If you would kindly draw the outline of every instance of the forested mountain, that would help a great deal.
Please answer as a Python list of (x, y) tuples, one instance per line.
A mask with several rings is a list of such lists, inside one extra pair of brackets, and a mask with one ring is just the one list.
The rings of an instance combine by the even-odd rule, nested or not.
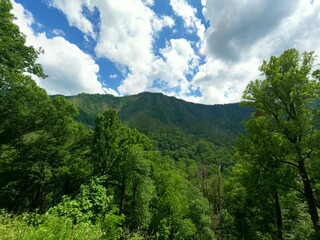
[(136, 128), (143, 133), (151, 137), (155, 137), (159, 133), (178, 131), (185, 134), (192, 134), (218, 144), (232, 145), (237, 135), (244, 132), (244, 128), (241, 123), (244, 119), (249, 117), (252, 112), (251, 108), (240, 107), (239, 103), (219, 105), (206, 105), (191, 103), (171, 97), (166, 96), (160, 93), (150, 93), (146, 92), (137, 95), (121, 97), (115, 97), (111, 95), (91, 94), (82, 94), (75, 96), (67, 97), (70, 101), (76, 105), (80, 113), (76, 118), (78, 121), (88, 125), (93, 126), (97, 114), (101, 114), (107, 109), (111, 108), (119, 111), (119, 117), (124, 124), (132, 128)]
[[(15, 17), (10, 13), (11, 5), (10, 0), (1, 0), (0, 5), (0, 239), (62, 240), (66, 239), (149, 240), (270, 240), (320, 240), (319, 210), (320, 206), (320, 130), (319, 126), (320, 70), (313, 71), (315, 57), (312, 52), (299, 53), (296, 49), (288, 49), (278, 57), (272, 57), (261, 65), (260, 69), (265, 79), (250, 82), (243, 94), (242, 108), (237, 104), (208, 106), (190, 103), (160, 94), (145, 93), (119, 98), (108, 95), (96, 95), (82, 94), (67, 99), (61, 96), (50, 97), (30, 76), (46, 77), (41, 65), (37, 64), (36, 60), (41, 51), (26, 45), (24, 36), (12, 21)], [(239, 123), (245, 118), (245, 132)]]

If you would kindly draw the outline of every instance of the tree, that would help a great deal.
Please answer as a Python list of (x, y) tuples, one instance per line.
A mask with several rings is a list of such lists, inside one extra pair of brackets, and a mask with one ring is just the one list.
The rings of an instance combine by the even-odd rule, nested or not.
[(20, 31), (18, 26), (13, 23), (14, 18), (15, 19), (14, 15), (10, 13), (12, 6), (9, 0), (1, 0), (0, 3), (0, 64), (1, 74), (4, 69), (8, 72), (14, 73), (12, 72), (24, 73), (26, 72), (31, 73), (39, 77), (44, 77), (46, 76), (43, 71), (42, 66), (36, 62), (38, 56), (42, 51), (40, 48), (38, 51), (31, 46), (26, 46), (26, 42), (25, 37)]
[[(308, 212), (311, 218), (316, 236), (320, 237), (320, 225), (316, 202), (310, 172), (312, 172), (310, 165), (315, 164), (319, 167), (317, 155), (320, 149), (316, 143), (319, 139), (320, 135), (319, 129), (315, 127), (316, 117), (319, 113), (319, 108), (315, 100), (320, 97), (320, 83), (311, 77), (312, 70), (314, 65), (315, 57), (313, 52), (305, 52), (301, 54), (296, 49), (290, 49), (285, 51), (278, 57), (271, 57), (269, 61), (264, 61), (260, 68), (265, 80), (256, 80), (250, 83), (244, 91), (242, 105), (247, 106), (254, 107), (255, 111), (252, 119), (246, 121), (248, 136), (254, 142), (261, 141), (259, 142), (269, 141), (268, 147), (264, 146), (266, 149), (275, 169), (282, 164), (291, 167), (297, 174), (295, 180), (301, 182), (303, 187), (302, 191), (308, 207)], [(313, 73), (314, 78), (317, 78), (319, 69)], [(253, 131), (254, 128), (260, 128), (260, 131)], [(269, 135), (268, 139), (264, 139), (265, 135)], [(261, 147), (258, 143), (255, 147)]]
[(14, 16), (9, 12), (12, 8), (10, 0), (0, 0), (0, 7), (0, 207), (4, 207), (11, 211), (21, 211), (37, 209), (43, 211), (60, 201), (62, 195), (75, 191), (90, 173), (90, 166), (84, 157), (86, 148), (87, 130), (74, 121), (73, 117), (77, 114), (77, 109), (65, 99), (60, 97), (51, 99), (43, 88), (38, 87), (30, 75), (35, 75), (41, 78), (46, 77), (40, 64), (36, 63), (37, 57), (42, 51), (37, 51), (31, 46), (26, 46), (25, 36), (20, 31), (17, 25), (12, 22)]
[(156, 233), (157, 239), (216, 239), (212, 230), (211, 207), (208, 200), (203, 195), (199, 188), (190, 181), (188, 181), (186, 171), (179, 168), (174, 160), (167, 156), (161, 156), (159, 152), (159, 155), (155, 154), (154, 163), (153, 177), (156, 190), (156, 196), (152, 201), (153, 210), (154, 212), (152, 221), (150, 227), (150, 232)]
[(25, 36), (21, 33), (18, 26), (13, 23), (14, 16), (10, 13), (12, 6), (9, 0), (1, 0), (0, 3), (0, 144), (7, 143), (23, 135), (36, 129), (43, 128), (46, 124), (46, 113), (50, 112), (48, 104), (50, 99), (44, 90), (36, 86), (36, 83), (32, 80), (30, 76), (26, 76), (25, 73), (30, 73), (42, 78), (46, 77), (40, 64), (36, 63), (36, 59), (42, 50), (37, 51), (31, 46), (26, 46)]
[[(37, 209), (42, 212), (60, 201), (63, 194), (75, 192), (91, 173), (90, 165), (87, 161), (85, 154), (89, 142), (87, 130), (81, 125), (74, 121), (73, 117), (76, 112), (75, 108), (72, 104), (62, 97), (58, 97), (47, 103), (51, 110), (47, 115), (46, 127), (41, 129), (36, 129), (23, 135), (9, 144), (5, 144), (1, 146), (0, 175), (0, 206), (5, 207), (11, 211), (21, 211)], [(28, 115), (28, 119), (33, 117), (33, 115)], [(17, 123), (21, 122), (18, 118)]]
[(238, 183), (245, 187), (245, 203), (243, 211), (245, 215), (244, 219), (236, 219), (239, 221), (245, 221), (249, 226), (246, 238), (255, 238), (252, 236), (259, 235), (274, 239), (279, 240), (283, 239), (283, 226), (281, 206), (279, 199), (280, 192), (284, 192), (285, 187), (280, 185), (285, 181), (289, 181), (288, 176), (284, 176), (284, 172), (286, 168), (280, 166), (276, 159), (270, 153), (271, 146), (268, 132), (261, 128), (261, 125), (257, 127), (250, 125), (250, 129), (248, 129), (248, 134), (252, 134), (249, 139), (244, 138), (238, 139), (238, 144), (235, 149), (235, 155), (238, 160), (238, 164), (234, 167), (235, 175)]
[(72, 199), (68, 196), (64, 196), (61, 202), (57, 205), (49, 209), (46, 214), (51, 214), (60, 217), (67, 217), (71, 219), (77, 224), (82, 223), (91, 224), (101, 227), (100, 231), (104, 232), (104, 239), (119, 239), (122, 229), (118, 226), (120, 226), (124, 219), (124, 215), (117, 215), (118, 210), (113, 204), (113, 196), (108, 196), (107, 191), (102, 185), (104, 180), (103, 176), (102, 178), (92, 178), (88, 184), (81, 185), (79, 193)]
[(118, 118), (117, 111), (113, 110), (108, 110), (102, 115), (98, 115), (96, 118), (95, 127), (93, 136), (92, 147), (92, 156), (94, 164), (95, 170), (95, 174), (100, 176), (107, 175), (114, 164), (116, 164), (116, 159), (119, 151), (118, 146), (121, 134), (121, 131), (124, 131), (120, 121)]
[(149, 205), (154, 193), (154, 187), (150, 176), (151, 168), (151, 143), (149, 139), (135, 129), (130, 129), (123, 126), (118, 118), (117, 110), (106, 110), (104, 114), (97, 116), (92, 143), (92, 158), (94, 166), (94, 171), (97, 176), (107, 176), (106, 186), (113, 194), (121, 212), (126, 215), (126, 222), (130, 230), (145, 229), (149, 224), (151, 217), (149, 209)]

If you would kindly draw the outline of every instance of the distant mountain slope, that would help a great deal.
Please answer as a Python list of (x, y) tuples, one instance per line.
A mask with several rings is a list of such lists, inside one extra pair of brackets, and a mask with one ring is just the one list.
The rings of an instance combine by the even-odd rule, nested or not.
[(233, 141), (238, 133), (242, 132), (243, 128), (241, 124), (242, 120), (250, 116), (251, 112), (249, 108), (240, 107), (238, 103), (234, 104), (214, 105), (206, 105), (190, 103), (173, 97), (169, 97), (159, 93), (150, 93), (147, 92), (136, 95), (121, 97), (115, 97), (111, 95), (91, 94), (82, 94), (66, 97), (79, 108), (80, 114), (77, 118), (78, 121), (93, 126), (97, 114), (103, 113), (105, 109), (111, 108), (119, 110), (119, 117), (125, 125), (136, 128), (149, 136), (164, 131), (169, 132), (173, 129), (188, 134), (196, 135), (216, 143), (229, 143)]

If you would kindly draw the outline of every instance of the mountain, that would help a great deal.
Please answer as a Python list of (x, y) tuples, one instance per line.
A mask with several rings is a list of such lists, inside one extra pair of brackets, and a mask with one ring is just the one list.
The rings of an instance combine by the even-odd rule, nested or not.
[(241, 123), (244, 119), (249, 117), (252, 111), (250, 108), (239, 107), (239, 103), (218, 105), (206, 105), (187, 102), (173, 97), (169, 97), (159, 93), (153, 93), (146, 92), (135, 95), (120, 97), (116, 97), (111, 95), (93, 94), (82, 94), (65, 97), (78, 107), (80, 114), (76, 119), (80, 122), (90, 126), (94, 125), (96, 115), (102, 113), (107, 109), (117, 109), (119, 112), (119, 117), (124, 124), (132, 128), (136, 128), (143, 133), (151, 137), (163, 132), (178, 132), (197, 136), (213, 142), (227, 144), (233, 142), (236, 136), (244, 131), (243, 127)]

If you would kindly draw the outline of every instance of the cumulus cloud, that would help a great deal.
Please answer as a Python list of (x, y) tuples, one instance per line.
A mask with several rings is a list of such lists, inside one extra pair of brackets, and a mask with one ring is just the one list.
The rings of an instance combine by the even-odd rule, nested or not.
[(150, 8), (155, 2), (151, 0), (125, 0), (109, 1), (97, 0), (65, 1), (51, 0), (51, 5), (58, 8), (67, 16), (70, 25), (77, 26), (82, 32), (86, 34), (90, 32), (92, 28), (85, 28), (83, 27), (88, 20), (83, 14), (83, 7), (95, 8), (100, 12), (100, 18), (99, 31), (97, 34), (97, 40), (95, 50), (96, 56), (100, 58), (106, 58), (112, 61), (122, 72), (125, 78), (120, 85), (118, 90), (122, 94), (134, 94), (148, 89), (152, 84), (154, 72), (157, 71), (158, 64), (161, 59), (154, 54), (154, 40), (158, 32), (165, 27), (173, 28), (174, 20), (168, 16), (157, 16), (154, 11)]
[(210, 52), (218, 58), (230, 61), (234, 61), (238, 60), (242, 52), (241, 49), (249, 48), (272, 31), (297, 8), (298, 1), (285, 0), (281, 1), (273, 0), (250, 0), (246, 1), (232, 0), (227, 2), (222, 0), (217, 0), (213, 1), (207, 1), (204, 12), (207, 19), (212, 24), (206, 33), (206, 47), (208, 47)]
[(248, 61), (240, 62), (236, 64), (229, 64), (219, 59), (215, 59), (210, 56), (208, 56), (205, 63), (199, 67), (199, 70), (193, 79), (192, 84), (201, 91), (202, 95), (201, 100), (202, 103), (217, 103), (236, 102), (241, 99), (242, 92), (247, 84), (249, 80), (253, 80), (259, 75), (258, 68), (261, 63), (260, 59), (254, 58), (248, 59)]
[(99, 36), (95, 50), (98, 57), (105, 57), (113, 61), (123, 65), (130, 66), (135, 63), (139, 63), (143, 64), (151, 62), (153, 58), (152, 49), (153, 38), (152, 19), (155, 18), (153, 11), (139, 0), (128, 0), (106, 1), (100, 1), (96, 0), (96, 4), (100, 12), (101, 24)]
[(186, 77), (189, 74), (193, 74), (193, 71), (198, 64), (199, 57), (196, 54), (194, 50), (191, 46), (190, 42), (185, 39), (181, 38), (182, 39), (171, 39), (167, 44), (166, 48), (159, 50), (163, 57), (163, 60), (160, 65), (159, 69), (159, 73), (157, 77), (164, 83), (167, 88), (180, 88), (177, 95), (183, 95), (189, 93), (190, 84)]
[(171, 17), (167, 16), (163, 16), (161, 17), (153, 18), (152, 21), (152, 27), (156, 33), (160, 31), (165, 27), (173, 28), (171, 27), (173, 27), (175, 23), (173, 19)]
[(140, 71), (142, 69), (134, 69), (121, 84), (119, 88), (119, 93), (125, 92), (128, 88), (135, 93), (141, 92), (141, 88), (148, 91), (163, 92), (168, 95), (181, 98), (185, 98), (188, 93), (190, 93), (192, 86), (190, 82), (187, 78), (188, 75), (193, 75), (195, 70), (198, 65), (199, 58), (188, 40), (182, 38), (180, 39), (172, 39), (168, 41), (165, 48), (159, 49), (161, 56), (154, 57), (154, 60), (147, 65), (148, 69)]
[(153, 6), (154, 4), (154, 0), (143, 0), (143, 4), (144, 3), (149, 6)]
[(209, 1), (201, 0), (204, 7), (204, 14), (206, 18), (210, 23), (210, 27), (206, 30), (203, 47), (200, 52), (205, 55), (205, 63), (199, 67), (199, 71), (195, 76), (192, 82), (194, 87), (200, 89), (202, 96), (200, 101), (204, 103), (223, 103), (240, 101), (242, 92), (249, 81), (253, 80), (259, 77), (259, 73), (258, 68), (264, 59), (267, 60), (273, 55), (278, 55), (288, 48), (296, 48), (300, 51), (310, 51), (314, 50), (319, 53), (320, 48), (318, 42), (320, 35), (319, 25), (320, 23), (320, 4), (310, 4), (310, 2), (302, 0), (294, 1), (287, 0), (283, 1), (270, 0), (250, 0), (246, 1), (234, 0), (226, 2), (221, 0)]
[(37, 48), (41, 47), (44, 49), (45, 53), (39, 56), (38, 62), (43, 66), (45, 73), (49, 75), (49, 77), (45, 79), (36, 79), (37, 83), (48, 91), (49, 94), (60, 94), (71, 95), (83, 92), (94, 93), (102, 93), (104, 92), (98, 78), (99, 67), (90, 55), (86, 54), (75, 45), (61, 37), (47, 38), (46, 33), (35, 34), (30, 26), (34, 23), (34, 20), (31, 13), (27, 11), (19, 4), (13, 2), (13, 13), (17, 18), (16, 23), (27, 37), (27, 44), (35, 46)]
[(180, 39), (172, 39), (168, 41), (165, 48), (159, 49), (161, 56), (155, 57), (154, 61), (150, 62), (145, 71), (133, 70), (122, 83), (118, 90), (123, 93), (126, 89), (130, 89), (136, 93), (142, 92), (139, 90), (143, 88), (148, 91), (163, 92), (168, 95), (183, 98), (189, 93), (192, 88), (191, 84), (187, 78), (188, 75), (193, 75), (195, 69), (198, 65), (199, 58), (188, 40), (182, 38)]
[(184, 0), (170, 0), (170, 4), (174, 11), (176, 15), (177, 15), (183, 19), (185, 27), (191, 32), (195, 31), (200, 39), (202, 40), (204, 36), (205, 28), (203, 24), (202, 25), (201, 20), (196, 17), (197, 10), (191, 6)]
[[(117, 92), (100, 84), (97, 79), (99, 68), (91, 56), (84, 53), (78, 48), (60, 36), (64, 35), (55, 30), (57, 38), (48, 39), (45, 34), (35, 35), (30, 27), (34, 22), (32, 15), (26, 12), (19, 13), (26, 19), (19, 24), (28, 37), (34, 46), (46, 46), (46, 53), (39, 59), (44, 65), (46, 70), (59, 85), (61, 89), (71, 89), (71, 84), (78, 84), (79, 88), (87, 92), (102, 91), (114, 94), (133, 94), (145, 91), (158, 91), (190, 101), (212, 104), (217, 103), (235, 102), (241, 99), (242, 92), (249, 81), (259, 77), (258, 67), (264, 59), (268, 59), (272, 55), (279, 55), (286, 49), (294, 47), (301, 51), (310, 51), (315, 50), (319, 56), (320, 48), (318, 41), (320, 34), (320, 5), (319, 1), (310, 2), (305, 0), (285, 0), (281, 1), (271, 0), (232, 0), (228, 1), (218, 0), (201, 0), (204, 19), (200, 20), (201, 14), (188, 0), (169, 0), (173, 16), (157, 15), (154, 0), (119, 0), (115, 1), (95, 0), (48, 0), (51, 6), (57, 8), (66, 15), (70, 26), (77, 27), (85, 36), (85, 40), (93, 36), (94, 51), (97, 58), (106, 58), (113, 62), (121, 74), (117, 77), (110, 75), (109, 81), (121, 81)], [(59, 67), (55, 60), (63, 56), (71, 64), (67, 67)], [(171, 33), (165, 30), (166, 40), (162, 38), (161, 31), (165, 28), (171, 29)], [(55, 55), (53, 47), (61, 44), (61, 49)], [(92, 19), (98, 16), (98, 26), (94, 26)], [(160, 39), (167, 42), (159, 48), (157, 44)], [(38, 82), (47, 88), (54, 88), (50, 84)], [(53, 59), (52, 63), (43, 58), (50, 55)], [(193, 96), (194, 91), (201, 92), (201, 96)], [(71, 75), (73, 69), (84, 69)], [(177, 29), (183, 29), (183, 34), (177, 33)], [(61, 76), (65, 76), (66, 82), (61, 81)], [(53, 69), (59, 69), (61, 75), (57, 73)], [(183, 21), (173, 21), (179, 18)], [(207, 29), (203, 26), (206, 21)], [(67, 55), (63, 51), (69, 51)]]
[[(18, 19), (15, 19), (15, 23), (19, 26), (21, 32), (25, 34), (27, 36), (33, 36), (34, 34), (34, 33), (31, 26), (35, 23), (34, 17), (33, 17), (32, 13), (27, 10), (20, 4), (15, 3), (13, 0), (11, 0), (12, 5), (13, 7), (12, 12), (15, 16)], [(26, 42), (29, 44), (31, 43)], [(27, 41), (29, 40), (27, 39), (26, 39)]]
[(152, 75), (156, 67), (157, 58), (153, 52), (153, 47), (154, 35), (165, 26), (170, 26), (174, 23), (168, 18), (158, 18), (151, 9), (139, 0), (120, 0), (116, 1), (96, 1), (96, 5), (100, 12), (101, 24), (99, 36), (95, 50), (97, 56), (107, 58), (112, 61), (125, 67), (129, 70), (124, 79), (119, 87), (120, 94), (133, 94), (147, 90), (152, 83)]
[(70, 25), (78, 28), (83, 32), (93, 37), (95, 37), (94, 29), (92, 24), (87, 18), (84, 13), (83, 9), (84, 5), (88, 10), (92, 12), (94, 11), (94, 7), (90, 0), (48, 0), (49, 6), (54, 7), (58, 9), (64, 13), (66, 15)]
[(281, 51), (285, 49), (294, 47), (301, 51), (315, 51), (320, 54), (320, 47), (318, 43), (318, 40), (320, 36), (320, 31), (319, 27), (320, 21), (320, 2), (318, 1), (313, 4), (309, 4), (308, 1), (299, 0), (298, 5), (294, 12), (291, 15), (291, 16), (283, 20), (282, 24), (274, 31), (272, 35), (270, 33), (269, 38), (273, 35), (273, 39), (268, 40), (272, 43), (272, 47), (277, 49), (275, 52), (278, 54), (279, 49)]
[(103, 91), (100, 83), (97, 79), (97, 75), (99, 71), (99, 67), (95, 62), (90, 55), (86, 54), (75, 45), (67, 41), (61, 37), (55, 37), (51, 39), (48, 39), (45, 34), (41, 34), (36, 37), (35, 41), (45, 50), (45, 54), (39, 56), (39, 60), (49, 77), (48, 79), (38, 80), (39, 85), (47, 90), (51, 94), (55, 94), (74, 95), (81, 92), (94, 93), (103, 93)]

